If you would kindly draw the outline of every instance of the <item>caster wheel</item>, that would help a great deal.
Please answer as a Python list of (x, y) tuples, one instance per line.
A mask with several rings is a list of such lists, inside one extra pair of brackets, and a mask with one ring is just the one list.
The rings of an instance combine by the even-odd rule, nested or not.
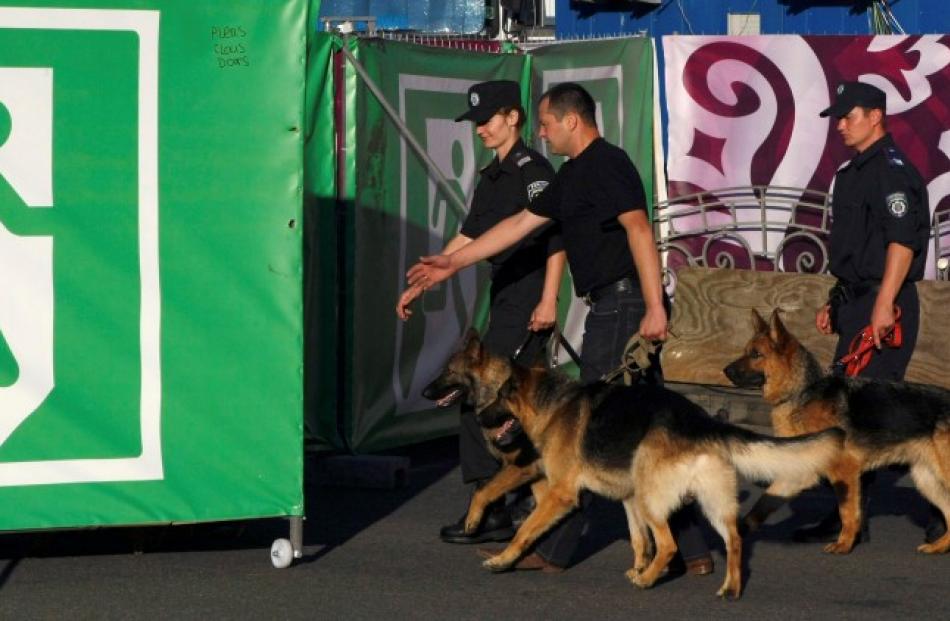
[(291, 543), (288, 539), (281, 538), (274, 541), (271, 548), (271, 561), (274, 567), (282, 569), (288, 567), (292, 564), (294, 557), (294, 552)]

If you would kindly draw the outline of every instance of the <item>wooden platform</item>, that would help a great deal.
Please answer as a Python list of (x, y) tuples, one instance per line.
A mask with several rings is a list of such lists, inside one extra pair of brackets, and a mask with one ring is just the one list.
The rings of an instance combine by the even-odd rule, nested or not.
[[(766, 319), (774, 308), (780, 308), (785, 326), (813, 352), (824, 367), (830, 365), (837, 337), (819, 335), (814, 325), (815, 311), (825, 300), (834, 280), (831, 276), (766, 272), (730, 269), (684, 268), (678, 272), (671, 324), (674, 334), (663, 348), (662, 361), (665, 378), (672, 382), (710, 386), (732, 386), (722, 372), (723, 367), (740, 355), (745, 344), (752, 334), (751, 309), (755, 309)], [(950, 281), (923, 281), (917, 284), (921, 302), (921, 323), (917, 346), (906, 375), (906, 380), (950, 388)]]

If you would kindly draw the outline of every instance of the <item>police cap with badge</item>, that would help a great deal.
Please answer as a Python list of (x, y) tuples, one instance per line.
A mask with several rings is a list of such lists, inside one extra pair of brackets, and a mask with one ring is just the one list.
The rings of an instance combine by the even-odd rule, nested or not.
[(859, 106), (864, 108), (886, 110), (886, 97), (884, 92), (872, 85), (861, 82), (854, 81), (841, 83), (836, 90), (836, 98), (833, 104), (820, 113), (821, 117), (843, 118), (853, 109)]
[(509, 80), (495, 80), (475, 84), (468, 89), (468, 101), (469, 107), (467, 111), (455, 119), (456, 121), (471, 120), (477, 125), (484, 124), (501, 109), (521, 105), (521, 98), (520, 85), (516, 82)]

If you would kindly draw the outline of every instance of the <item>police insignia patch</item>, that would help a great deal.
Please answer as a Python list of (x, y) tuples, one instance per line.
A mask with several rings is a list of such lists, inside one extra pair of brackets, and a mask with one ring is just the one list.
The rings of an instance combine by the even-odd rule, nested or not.
[(907, 197), (903, 192), (897, 192), (889, 195), (885, 198), (886, 205), (888, 210), (891, 215), (897, 218), (902, 218), (907, 212), (908, 208)]
[(478, 105), (480, 100), (479, 96), (477, 92), (472, 92), (470, 95), (470, 104), (473, 108), (474, 107)]
[(549, 182), (541, 180), (530, 183), (527, 187), (527, 191), (530, 202), (537, 196), (548, 186)]

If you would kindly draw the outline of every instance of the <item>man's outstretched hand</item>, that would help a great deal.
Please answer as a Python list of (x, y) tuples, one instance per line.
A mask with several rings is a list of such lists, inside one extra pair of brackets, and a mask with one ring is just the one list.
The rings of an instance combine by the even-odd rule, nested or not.
[(445, 255), (431, 255), (433, 256), (422, 257), (419, 262), (412, 266), (407, 273), (408, 284), (412, 287), (419, 287), (426, 289), (451, 277), (458, 269), (452, 266), (449, 256)]

